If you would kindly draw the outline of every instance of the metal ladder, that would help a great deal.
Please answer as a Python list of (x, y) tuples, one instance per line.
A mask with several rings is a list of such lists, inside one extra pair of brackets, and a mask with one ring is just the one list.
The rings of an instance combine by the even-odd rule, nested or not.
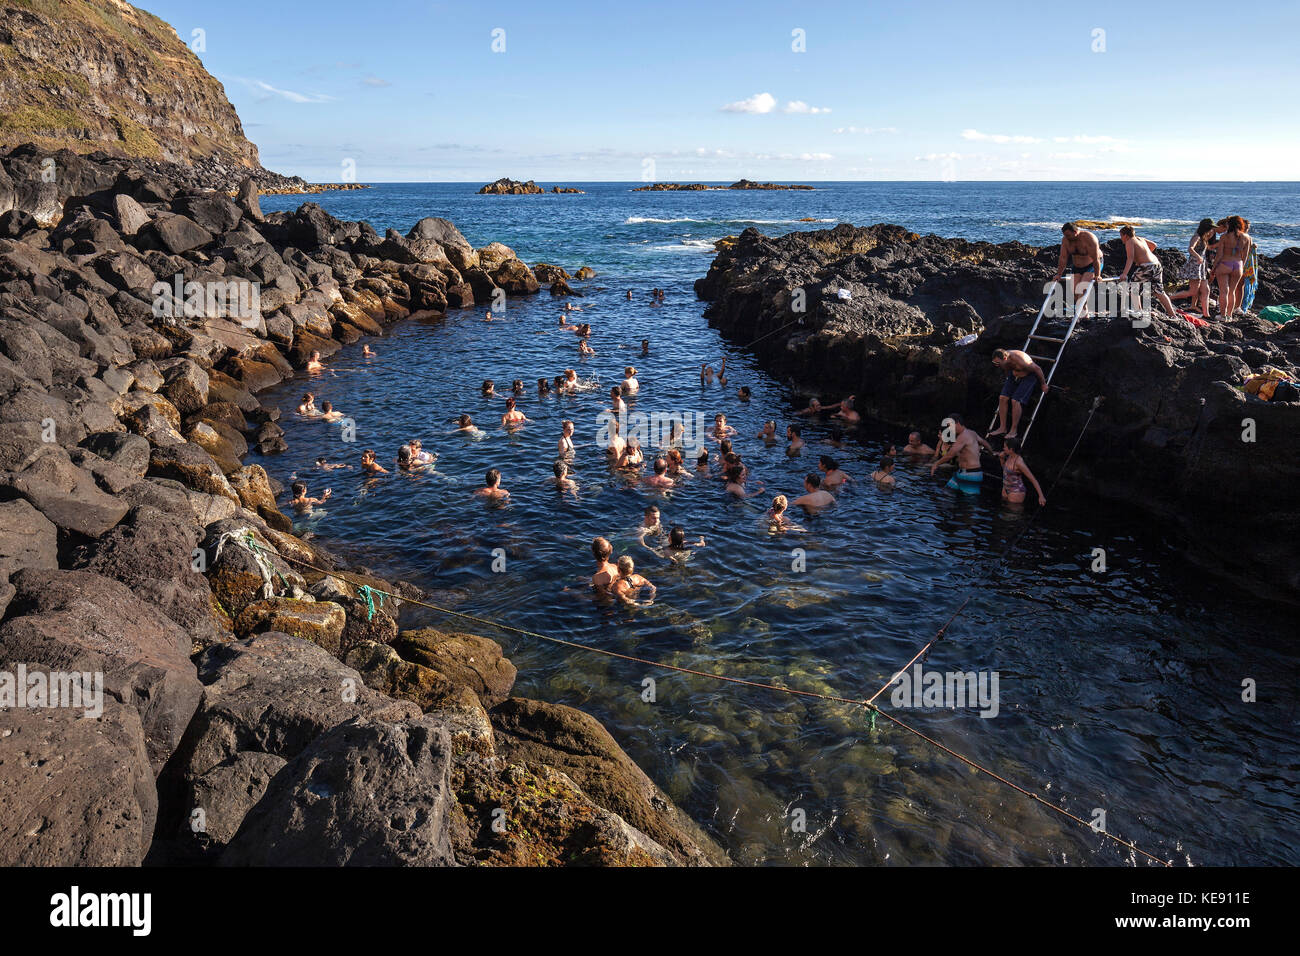
[[(1077, 304), (1081, 297), (1085, 299), (1095, 281), (1091, 279), (1082, 296), (1072, 290), (1072, 301), (1068, 305), (1071, 321), (1063, 338), (1037, 334), (1038, 330), (1055, 292), (1055, 287), (1047, 294), (1027, 337), (1023, 349), (1038, 364), (1048, 363), (1045, 369), (1045, 379), (1049, 387), (1060, 364), (1060, 360), (1080, 318)], [(1022, 419), (1018, 436), (1020, 443), (1024, 446), (1046, 395), (1042, 394), (1035, 403), (1027, 423)], [(1047, 343), (1048, 347), (1056, 345), (1056, 355), (1036, 355), (1031, 351), (1035, 343)], [(996, 410), (986, 431), (991, 431), (997, 426), (998, 416)], [(1008, 419), (1011, 413), (1008, 409)]]

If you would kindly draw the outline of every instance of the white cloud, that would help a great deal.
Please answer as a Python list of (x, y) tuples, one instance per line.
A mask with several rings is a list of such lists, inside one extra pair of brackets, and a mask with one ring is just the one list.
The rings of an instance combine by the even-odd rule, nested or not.
[(954, 152), (948, 153), (931, 153), (915, 157), (916, 161), (929, 162), (956, 161), (962, 159), (962, 154)]
[(1007, 143), (1030, 144), (1044, 142), (1040, 138), (1022, 135), (991, 134), (968, 128), (962, 131), (962, 139), (974, 141), (985, 141), (1003, 144)]
[(273, 96), (278, 96), (294, 103), (321, 103), (331, 101), (332, 97), (322, 94), (304, 94), (289, 90), (279, 89), (262, 80), (243, 78), (237, 78), (251, 89), (265, 94), (262, 98), (267, 99)]
[(1075, 135), (1068, 137), (1062, 136), (1054, 137), (1053, 141), (1057, 143), (1073, 143), (1091, 145), (1121, 143), (1125, 141), (1106, 135)]
[(896, 127), (880, 127), (879, 128), (867, 127), (848, 126), (836, 128), (832, 130), (832, 134), (862, 134), (866, 135), (883, 134), (891, 134), (899, 132)]
[(1048, 158), (1052, 160), (1083, 160), (1091, 158), (1091, 154), (1075, 151), (1065, 151), (1063, 152), (1054, 152), (1048, 154)]
[(818, 114), (830, 113), (832, 109), (828, 108), (811, 107), (805, 101), (788, 101), (782, 111), (789, 113)]
[(803, 152), (798, 154), (785, 153), (775, 154), (756, 154), (752, 158), (757, 161), (770, 161), (774, 160), (789, 161), (827, 161), (835, 159), (832, 154)]
[(727, 104), (721, 108), (723, 111), (740, 113), (761, 114), (769, 113), (777, 106), (777, 100), (772, 94), (764, 92), (752, 96), (746, 99)]
[(389, 81), (373, 75), (370, 75), (363, 78), (361, 81), (364, 85), (371, 87), (379, 88), (391, 86)]

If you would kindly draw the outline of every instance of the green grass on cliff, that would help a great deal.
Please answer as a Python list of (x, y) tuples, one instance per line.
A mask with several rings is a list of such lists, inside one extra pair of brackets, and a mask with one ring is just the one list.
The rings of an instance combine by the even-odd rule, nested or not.
[(56, 108), (29, 106), (22, 106), (10, 112), (0, 113), (0, 128), (18, 134), (52, 136), (84, 134), (87, 130), (82, 117), (70, 110)]
[(7, 5), (26, 9), (58, 21), (76, 19), (95, 25), (135, 45), (141, 42), (140, 31), (159, 42), (176, 42), (176, 34), (164, 21), (145, 11), (136, 9), (136, 16), (130, 22), (110, 0), (95, 2), (88, 0), (6, 0)]

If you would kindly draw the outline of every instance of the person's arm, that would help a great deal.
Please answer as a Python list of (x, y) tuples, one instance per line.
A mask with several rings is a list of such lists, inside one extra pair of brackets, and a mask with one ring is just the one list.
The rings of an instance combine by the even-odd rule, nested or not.
[(1119, 277), (1121, 281), (1126, 279), (1132, 265), (1134, 256), (1132, 245), (1128, 243), (1125, 244), (1126, 252), (1126, 258), (1124, 267)]
[(1040, 384), (1042, 392), (1047, 393), (1049, 388), (1044, 371), (1036, 362), (1031, 361), (1029, 369), (1037, 378)]
[(1052, 281), (1055, 282), (1061, 279), (1065, 271), (1068, 254), (1068, 247), (1063, 239), (1060, 248), (1060, 253), (1058, 265), (1058, 269)]
[(1023, 459), (1020, 460), (1017, 465), (1017, 469), (1024, 478), (1028, 480), (1037, 492), (1040, 506), (1045, 506), (1046, 499), (1039, 483)]
[(946, 453), (945, 453), (932, 464), (931, 469), (931, 474), (934, 474), (938, 466), (943, 464), (950, 460), (956, 454), (956, 445), (955, 441)]
[(1094, 235), (1092, 241), (1092, 247), (1093, 261), (1095, 265), (1095, 280), (1100, 281), (1104, 268), (1104, 259), (1099, 241)]

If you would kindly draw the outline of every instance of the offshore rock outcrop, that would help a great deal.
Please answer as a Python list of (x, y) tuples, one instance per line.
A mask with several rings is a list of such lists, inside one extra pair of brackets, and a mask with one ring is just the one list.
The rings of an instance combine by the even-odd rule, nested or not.
[[(643, 775), (594, 719), (569, 708), (512, 697), (515, 671), (497, 643), (476, 635), (400, 628), (403, 609), (417, 588), (384, 580), (295, 535), (279, 504), (283, 490), (260, 466), (241, 463), (248, 450), (283, 451), (278, 409), (262, 405), (256, 393), (295, 374), (315, 350), (327, 355), (410, 315), (432, 317), (494, 296), (537, 293), (537, 276), (500, 242), (475, 249), (447, 219), (423, 218), (407, 235), (336, 219), (315, 204), (264, 216), (251, 178), (232, 197), (115, 158), (67, 156), (63, 182), (45, 183), (28, 147), (0, 156), (0, 324), (0, 863), (55, 865), (223, 864), (230, 865), (694, 865), (727, 862), (724, 854)], [(71, 670), (103, 675), (103, 707), (25, 706), (16, 695)], [(395, 596), (373, 608), (363, 585)]]
[[(989, 361), (994, 348), (1021, 348), (1056, 265), (1059, 249), (920, 236), (893, 225), (843, 226), (770, 238), (752, 229), (723, 242), (706, 276), (695, 283), (710, 322), (809, 393), (834, 400), (854, 393), (861, 413), (901, 429), (917, 428), (932, 437), (944, 415), (958, 411), (982, 435), (994, 409), (1003, 375)], [(1135, 328), (1129, 319), (1092, 318), (1079, 323), (1026, 449), (1040, 474), (1065, 461), (1097, 396), (1104, 400), (1074, 456), (1068, 480), (1089, 492), (1152, 514), (1187, 542), (1191, 556), (1271, 594), (1300, 595), (1300, 564), (1294, 544), (1300, 525), (1295, 495), (1300, 468), (1292, 437), (1300, 426), (1300, 403), (1260, 403), (1240, 391), (1246, 376), (1269, 365), (1295, 374), (1300, 363), (1300, 321), (1280, 326), (1253, 317), (1203, 326), (1157, 317), (1148, 328)], [(1257, 307), (1300, 300), (1300, 250), (1262, 258)], [(1115, 239), (1103, 245), (1107, 275), (1117, 275), (1124, 265), (1123, 246)], [(1158, 250), (1167, 277), (1185, 260), (1179, 252)], [(1043, 334), (1064, 334), (1066, 320), (1044, 321)]]

